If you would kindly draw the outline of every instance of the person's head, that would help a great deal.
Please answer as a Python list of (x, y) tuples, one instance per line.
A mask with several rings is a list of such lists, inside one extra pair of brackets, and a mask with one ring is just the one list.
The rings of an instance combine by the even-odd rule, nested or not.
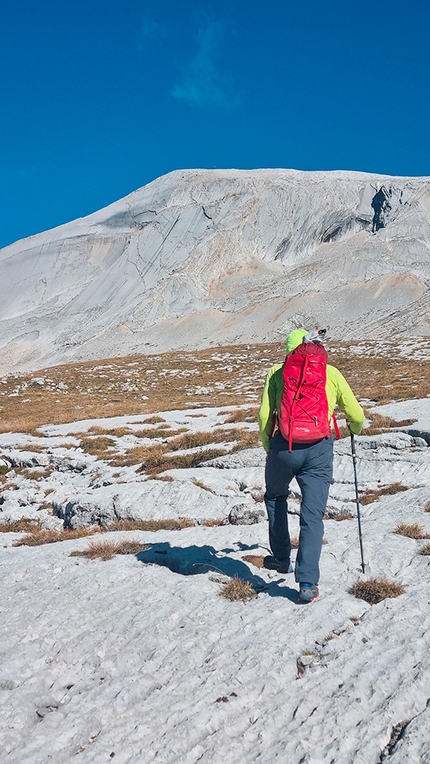
[(301, 329), (295, 329), (287, 336), (285, 345), (287, 355), (291, 352), (302, 343), (303, 337), (308, 334), (307, 330)]

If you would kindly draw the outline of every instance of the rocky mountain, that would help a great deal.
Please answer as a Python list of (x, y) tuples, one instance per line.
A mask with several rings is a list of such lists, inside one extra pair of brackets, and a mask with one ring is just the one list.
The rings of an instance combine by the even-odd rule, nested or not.
[(393, 177), (351, 172), (306, 172), (287, 170), (193, 170), (177, 171), (160, 178), (97, 213), (15, 243), (0, 252), (0, 361), (4, 372), (33, 369), (67, 361), (213, 345), (275, 340), (296, 325), (330, 325), (332, 337), (356, 338), (429, 334), (430, 232), (430, 178)]

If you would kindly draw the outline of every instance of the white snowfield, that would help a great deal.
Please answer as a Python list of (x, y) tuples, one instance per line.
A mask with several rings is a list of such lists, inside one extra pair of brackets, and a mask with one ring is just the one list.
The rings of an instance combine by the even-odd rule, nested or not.
[[(1, 457), (5, 463), (30, 467), (12, 478), (16, 488), (1, 492), (0, 522), (31, 516), (41, 519), (46, 527), (78, 526), (90, 522), (108, 523), (112, 518), (190, 517), (198, 524), (180, 531), (116, 532), (108, 537), (140, 540), (142, 552), (105, 561), (70, 556), (70, 552), (87, 548), (90, 537), (30, 548), (12, 546), (21, 534), (0, 533), (2, 591), (0, 689), (1, 716), (0, 747), (4, 764), (99, 764), (112, 760), (121, 764), (274, 764), (427, 764), (430, 760), (430, 557), (418, 554), (425, 542), (395, 534), (397, 523), (419, 523), (430, 537), (430, 403), (428, 399), (378, 408), (398, 421), (410, 416), (419, 420), (407, 430), (357, 438), (359, 490), (401, 483), (407, 489), (361, 507), (366, 574), (361, 574), (352, 461), (348, 439), (336, 444), (334, 480), (329, 501), (329, 516), (348, 511), (355, 516), (344, 520), (327, 519), (321, 564), (320, 599), (309, 605), (298, 605), (294, 576), (264, 571), (242, 557), (267, 554), (267, 522), (261, 517), (265, 456), (261, 448), (232, 453), (192, 470), (170, 470), (172, 481), (148, 480), (133, 467), (115, 469), (78, 449), (79, 435), (95, 424), (107, 428), (134, 424), (133, 416), (42, 428), (45, 437), (14, 434), (0, 435)], [(347, 592), (354, 581), (372, 576), (386, 577), (406, 587), (402, 596), (370, 605)], [(235, 575), (252, 582), (259, 594), (250, 602), (231, 602), (219, 595), (222, 583)], [(212, 428), (228, 410), (200, 409), (199, 430)], [(168, 423), (198, 427), (188, 411), (162, 413)], [(298, 498), (294, 494), (290, 504), (291, 535), (298, 535)], [(212, 528), (200, 524), (206, 518), (224, 518), (227, 524)], [(232, 507), (244, 506), (241, 524), (233, 525)], [(55, 510), (40, 509), (48, 492)]]
[(382, 176), (355, 172), (307, 172), (280, 170), (189, 170), (170, 173), (96, 213), (13, 244), (0, 252), (0, 364), (4, 373), (40, 368), (62, 362), (193, 347), (274, 340), (294, 325), (330, 326), (332, 337), (377, 338), (381, 335), (429, 335), (430, 179)]

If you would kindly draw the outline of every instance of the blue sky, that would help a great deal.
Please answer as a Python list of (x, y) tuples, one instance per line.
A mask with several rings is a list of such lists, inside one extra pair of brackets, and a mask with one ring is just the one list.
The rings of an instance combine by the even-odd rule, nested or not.
[(338, 0), (308, 0), (304, 3), (287, 0), (194, 2), (163, 0), (2, 0), (0, 30), (0, 246), (95, 211), (169, 171), (184, 168), (244, 168), (279, 167), (309, 170), (348, 169), (399, 175), (430, 175), (430, 5), (427, 0), (349, 3)]

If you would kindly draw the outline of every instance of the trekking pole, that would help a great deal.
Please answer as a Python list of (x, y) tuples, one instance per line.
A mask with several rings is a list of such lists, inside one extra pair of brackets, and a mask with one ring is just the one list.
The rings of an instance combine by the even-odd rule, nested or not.
[(361, 523), (360, 506), (358, 488), (358, 481), (357, 476), (355, 440), (353, 433), (350, 433), (351, 441), (351, 447), (353, 464), (355, 485), (357, 513), (359, 536), (361, 559), (362, 572), (365, 573), (365, 567), (362, 536)]

